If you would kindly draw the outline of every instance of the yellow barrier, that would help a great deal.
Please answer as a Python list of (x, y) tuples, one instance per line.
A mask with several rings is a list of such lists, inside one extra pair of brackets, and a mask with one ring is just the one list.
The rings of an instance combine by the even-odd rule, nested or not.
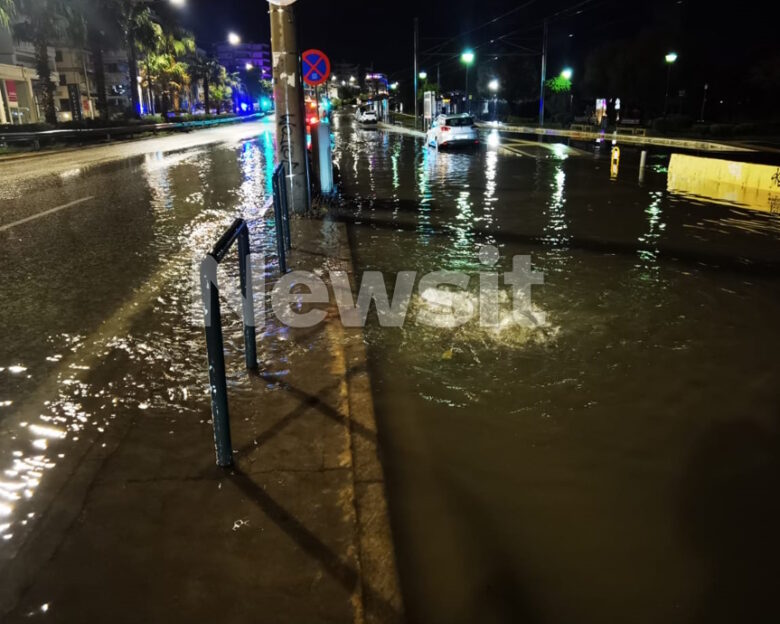
[(720, 203), (736, 204), (744, 207), (771, 213), (780, 213), (780, 167), (774, 166), (692, 156), (674, 153), (671, 157), (668, 170), (667, 188), (670, 192), (696, 196)]

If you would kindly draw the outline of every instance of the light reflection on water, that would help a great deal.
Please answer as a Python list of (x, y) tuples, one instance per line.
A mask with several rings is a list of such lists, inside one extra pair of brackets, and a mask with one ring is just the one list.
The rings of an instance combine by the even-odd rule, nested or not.
[[(490, 333), (474, 324), (451, 331), (410, 324), (394, 331), (371, 324), (367, 331), (377, 415), (383, 439), (398, 558), (409, 611), (419, 621), (514, 621), (528, 609), (529, 621), (620, 621), (629, 605), (643, 604), (643, 621), (703, 621), (734, 621), (733, 613), (756, 597), (765, 610), (778, 549), (773, 524), (780, 516), (775, 503), (780, 455), (776, 449), (780, 336), (774, 329), (780, 311), (777, 278), (760, 267), (780, 260), (776, 217), (689, 200), (667, 192), (665, 166), (646, 171), (643, 185), (625, 175), (609, 183), (608, 153), (592, 158), (561, 150), (535, 158), (497, 157), (493, 150), (471, 154), (435, 152), (405, 137), (389, 136), (386, 149), (393, 166), (375, 168), (372, 185), (397, 190), (402, 204), (374, 202), (371, 219), (350, 225), (358, 271), (366, 266), (392, 275), (399, 270), (479, 269), (475, 259), (479, 244), (493, 239), (501, 251), (504, 268), (513, 254), (530, 254), (534, 267), (545, 272), (545, 285), (533, 288), (533, 301), (548, 315), (547, 331)], [(345, 179), (345, 195), (362, 198), (368, 182), (360, 172)], [(718, 611), (720, 580), (727, 577), (731, 602)], [(622, 157), (623, 172), (630, 171), (638, 154), (626, 149)], [(347, 150), (338, 155), (343, 170), (354, 171)], [(772, 556), (757, 555), (753, 543), (767, 544)], [(743, 544), (746, 525), (760, 533)], [(741, 504), (749, 490), (750, 506)]]
[[(252, 249), (270, 256), (263, 218), (274, 161), (273, 137), (268, 132), (243, 144), (170, 154), (154, 153), (140, 158), (131, 170), (92, 171), (93, 176), (105, 176), (105, 186), (119, 185), (129, 197), (145, 196), (145, 201), (132, 200), (116, 208), (133, 218), (134, 229), (113, 231), (111, 221), (99, 213), (75, 215), (96, 223), (74, 221), (71, 227), (89, 231), (102, 228), (105, 235), (90, 250), (97, 257), (113, 258), (116, 253), (138, 260), (129, 270), (108, 270), (108, 263), (97, 263), (45, 286), (50, 293), (59, 288), (64, 300), (55, 325), (36, 326), (34, 314), (28, 314), (28, 326), (44, 339), (28, 342), (24, 359), (6, 351), (0, 373), (0, 405), (3, 417), (0, 446), (0, 537), (10, 546), (26, 532), (37, 512), (35, 496), (47, 473), (94, 442), (105, 445), (101, 438), (119, 424), (126, 428), (134, 418), (199, 418), (206, 427), (208, 385), (203, 366), (202, 316), (191, 269), (238, 214), (253, 221)], [(230, 334), (241, 322), (228, 308), (225, 313), (226, 351), (240, 349)], [(98, 287), (109, 294), (90, 309), (78, 300)], [(61, 248), (49, 243), (49, 251), (54, 263), (61, 254), (68, 262), (67, 236)], [(228, 373), (236, 392), (246, 391), (245, 380), (232, 368)], [(7, 263), (23, 262), (30, 248), (22, 247)], [(237, 267), (228, 266), (226, 282), (237, 282)], [(56, 326), (85, 328), (83, 332), (56, 331)], [(255, 270), (270, 272), (276, 268), (270, 263)], [(278, 327), (270, 326), (268, 331), (284, 338)], [(30, 297), (29, 292), (20, 291), (17, 301)]]

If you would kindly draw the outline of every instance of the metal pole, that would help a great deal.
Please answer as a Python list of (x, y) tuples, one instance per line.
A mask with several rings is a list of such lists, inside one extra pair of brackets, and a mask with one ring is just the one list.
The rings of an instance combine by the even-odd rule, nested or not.
[(282, 204), (282, 188), (286, 186), (284, 183), (285, 176), (283, 167), (281, 164), (273, 178), (273, 196), (274, 222), (277, 246), (277, 250), (280, 273), (282, 275), (287, 272), (285, 250), (285, 245), (283, 229)]
[(465, 93), (464, 112), (468, 113), (470, 110), (469, 100), (468, 93), (468, 83), (469, 63), (466, 63), (465, 78)]
[(642, 150), (640, 155), (639, 174), (638, 179), (640, 184), (643, 183), (645, 170), (647, 154), (647, 150)]
[(704, 121), (704, 115), (706, 102), (707, 98), (708, 84), (705, 83), (704, 87), (703, 94), (701, 109), (699, 121)]
[(666, 116), (668, 108), (668, 100), (670, 85), (670, 80), (672, 65), (672, 63), (668, 63), (668, 67), (666, 87), (664, 105), (664, 116)]
[(305, 120), (303, 108), (303, 97), (297, 41), (293, 1), (285, 0), (283, 7), (279, 4), (282, 0), (269, 0), (273, 67), (274, 90), (277, 130), (276, 134), (278, 150), (287, 172), (286, 183), (294, 212), (301, 214), (308, 212), (310, 208), (309, 177), (305, 138)]
[(201, 266), (201, 277), (202, 297), (205, 309), (205, 326), (212, 407), (212, 416), (217, 465), (224, 467), (232, 465), (233, 460), (229, 418), (223, 340), (217, 278), (217, 261), (209, 254), (203, 260)]
[[(279, 185), (280, 191), (280, 196), (284, 226), (284, 230), (287, 250), (291, 250), (291, 233), (290, 228), (289, 205), (286, 187), (283, 183)], [(284, 178), (284, 169), (282, 163), (282, 172), (281, 177)]]
[(414, 55), (414, 76), (413, 80), (414, 88), (414, 126), (416, 131), (418, 124), (418, 49), (419, 27), (418, 18), (414, 17), (414, 35), (413, 39)]
[(247, 369), (257, 369), (257, 355), (254, 312), (252, 281), (252, 272), (249, 239), (249, 231), (245, 222), (239, 233), (238, 242), (239, 269), (242, 300), (243, 321), (245, 344), (245, 356)]
[(539, 126), (543, 128), (544, 122), (544, 93), (546, 78), (547, 48), (548, 38), (548, 23), (546, 18), (543, 24), (543, 39), (541, 63), (540, 97), (539, 112)]

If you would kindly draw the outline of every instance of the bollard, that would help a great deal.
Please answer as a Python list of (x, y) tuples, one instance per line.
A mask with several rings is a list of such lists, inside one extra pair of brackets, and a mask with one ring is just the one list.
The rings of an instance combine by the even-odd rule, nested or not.
[(644, 179), (644, 172), (646, 164), (647, 150), (642, 150), (640, 155), (639, 174), (638, 178), (640, 183), (642, 183)]
[(616, 178), (618, 174), (619, 166), (620, 154), (620, 150), (618, 146), (613, 146), (611, 153), (611, 163), (610, 170), (611, 178)]

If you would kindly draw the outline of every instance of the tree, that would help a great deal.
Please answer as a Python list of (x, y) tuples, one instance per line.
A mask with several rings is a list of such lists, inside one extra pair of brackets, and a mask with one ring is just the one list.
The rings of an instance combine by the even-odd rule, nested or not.
[(0, 0), (0, 27), (8, 28), (10, 26), (10, 22), (11, 18), (15, 15), (15, 5), (13, 0)]
[(24, 10), (24, 19), (13, 26), (13, 33), (16, 40), (32, 42), (35, 52), (35, 59), (41, 93), (40, 94), (46, 121), (51, 124), (56, 124), (55, 92), (56, 88), (51, 79), (51, 69), (49, 63), (48, 49), (51, 44), (61, 39), (67, 31), (68, 16), (72, 15), (72, 8), (68, 3), (55, 0), (16, 0), (19, 11)]
[(210, 87), (218, 78), (221, 67), (216, 59), (210, 56), (196, 55), (190, 66), (191, 75), (193, 79), (202, 81), (204, 101), (204, 110), (205, 114), (209, 114), (211, 109), (210, 104)]

